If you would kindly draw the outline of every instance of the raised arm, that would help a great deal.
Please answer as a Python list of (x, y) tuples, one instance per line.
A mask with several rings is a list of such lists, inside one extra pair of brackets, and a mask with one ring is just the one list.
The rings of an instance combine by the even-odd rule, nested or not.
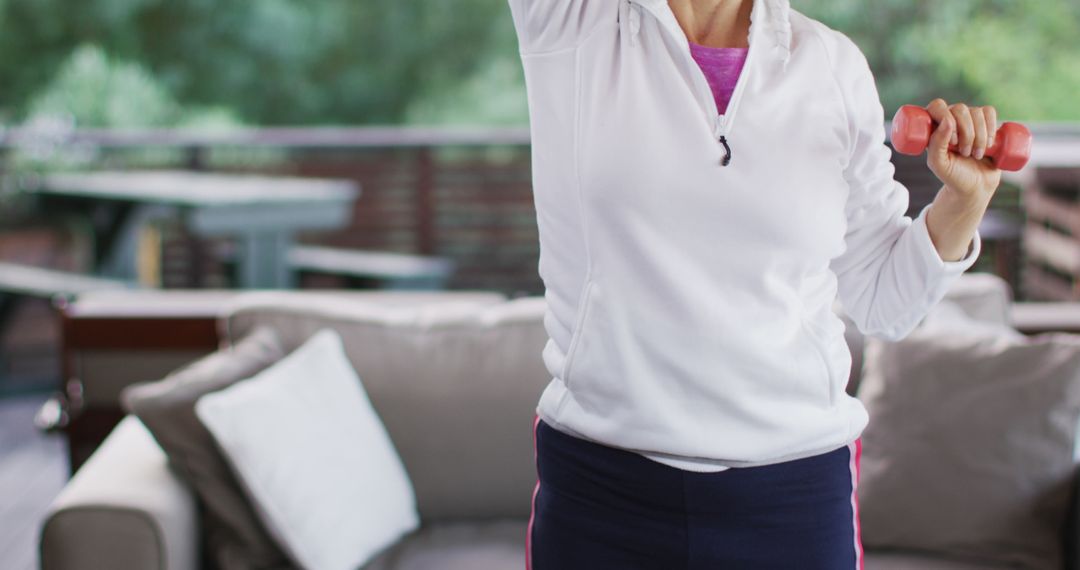
[(965, 255), (956, 261), (944, 261), (932, 242), (927, 225), (928, 204), (913, 220), (905, 214), (910, 204), (908, 189), (894, 178), (895, 168), (891, 161), (891, 151), (885, 144), (884, 113), (871, 70), (861, 50), (846, 36), (837, 32), (831, 39), (833, 66), (849, 115), (850, 155), (844, 174), (850, 190), (846, 207), (847, 229), (845, 237), (846, 250), (829, 264), (838, 278), (838, 297), (846, 310), (862, 333), (889, 340), (897, 340), (907, 335), (934, 305), (941, 300), (952, 283), (975, 262), (981, 250), (981, 238), (976, 230)]

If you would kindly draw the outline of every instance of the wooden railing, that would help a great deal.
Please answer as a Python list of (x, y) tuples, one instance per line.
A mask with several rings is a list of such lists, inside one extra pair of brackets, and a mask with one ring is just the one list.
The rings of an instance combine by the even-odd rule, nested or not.
[[(62, 125), (43, 129), (0, 129), (0, 154), (20, 148), (38, 149), (39, 154), (75, 148), (93, 149), (102, 163), (123, 166), (126, 154), (161, 148), (171, 152), (170, 167), (242, 170), (298, 175), (353, 178), (364, 190), (356, 205), (352, 227), (339, 233), (304, 236), (312, 243), (451, 257), (458, 269), (448, 285), (452, 288), (499, 289), (509, 294), (538, 293), (543, 289), (536, 272), (538, 249), (531, 185), (529, 127), (400, 127), (396, 126), (243, 128), (219, 131), (164, 129), (115, 130), (67, 129)], [(894, 155), (898, 179), (910, 190), (909, 215), (913, 215), (932, 198), (940, 185), (925, 166), (925, 158)], [(976, 270), (989, 270), (1004, 276), (1020, 291), (1016, 276), (1019, 266), (1019, 236), (1011, 239), (1006, 230), (990, 246)], [(1004, 220), (1024, 218), (1018, 189), (1002, 186), (992, 206)], [(1080, 123), (1027, 123), (1037, 138), (1080, 139)], [(281, 153), (280, 159), (248, 164), (241, 162), (222, 165), (214, 153), (240, 149)], [(172, 256), (184, 267), (183, 253), (192, 249), (179, 235)], [(202, 270), (214, 284), (213, 268), (200, 261)], [(199, 282), (181, 281), (180, 286), (199, 286)]]
[[(43, 155), (74, 149), (93, 149), (99, 163), (123, 168), (126, 155), (152, 149), (171, 150), (169, 161), (162, 166), (355, 179), (363, 190), (355, 206), (352, 226), (344, 231), (303, 236), (308, 243), (449, 257), (457, 267), (448, 287), (497, 289), (509, 294), (534, 294), (543, 290), (536, 269), (539, 254), (531, 189), (529, 131), (527, 127), (426, 128), (416, 127), (307, 127), (240, 129), (217, 132), (162, 129), (130, 130), (66, 130), (62, 128), (0, 131), (0, 152), (31, 148)], [(174, 234), (166, 244), (165, 286), (198, 287), (223, 283), (229, 268), (215, 263), (214, 248), (229, 248), (228, 244), (196, 243), (188, 236)], [(280, 151), (278, 158), (247, 163), (237, 160), (222, 166), (213, 153), (237, 149)], [(341, 285), (331, 276), (310, 276), (313, 286)]]

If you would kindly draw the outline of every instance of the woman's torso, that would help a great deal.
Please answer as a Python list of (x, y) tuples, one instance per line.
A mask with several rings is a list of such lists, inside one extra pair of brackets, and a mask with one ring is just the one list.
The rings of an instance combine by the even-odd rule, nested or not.
[[(539, 401), (538, 412), (550, 425), (592, 440), (661, 456), (699, 458), (727, 465), (753, 465), (806, 456), (837, 448), (855, 439), (867, 421), (864, 407), (844, 392), (851, 363), (840, 320), (831, 310), (837, 283), (827, 263), (844, 249), (846, 185), (842, 173), (850, 142), (844, 103), (833, 78), (826, 44), (816, 23), (772, 0), (757, 0), (749, 54), (726, 114), (720, 115), (707, 85), (664, 3), (610, 2), (611, 22), (598, 24), (576, 48), (522, 56), (530, 100), (535, 198), (541, 242), (540, 274), (545, 284), (549, 310), (544, 322), (550, 337), (542, 354), (553, 379)], [(722, 133), (730, 150), (730, 163), (721, 165), (726, 149), (717, 139)]]

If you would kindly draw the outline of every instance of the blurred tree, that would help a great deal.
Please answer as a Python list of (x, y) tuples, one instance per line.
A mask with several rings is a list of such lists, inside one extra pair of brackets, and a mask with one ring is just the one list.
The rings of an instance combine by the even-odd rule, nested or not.
[(107, 0), (0, 0), (0, 77), (5, 78), (5, 88), (0, 93), (0, 106), (26, 113), (30, 97), (54, 77), (75, 46), (85, 43), (98, 44), (115, 57), (144, 63), (178, 99), (190, 104), (224, 104), (235, 110), (246, 121), (261, 123), (375, 123), (400, 121), (413, 100), (441, 92), (484, 67), (493, 34), (511, 25), (506, 0), (456, 0), (452, 3), (397, 0)]
[(454, 123), (520, 125), (528, 123), (527, 99), (523, 72), (517, 50), (517, 38), (507, 8), (494, 18), (493, 28), (488, 37), (488, 47), (471, 75), (451, 80), (432, 82), (412, 99), (405, 113), (404, 122), (416, 124), (447, 124)]
[(865, 53), (874, 72), (888, 118), (902, 103), (926, 104), (935, 97), (979, 105), (995, 104), (1004, 120), (1080, 120), (1080, 104), (1075, 95), (1080, 87), (1080, 4), (1074, 0), (950, 0), (946, 2), (927, 0), (791, 0), (792, 6), (851, 36)]
[[(507, 0), (457, 0), (450, 2), (399, 0), (0, 0), (0, 121), (25, 118), (32, 111), (55, 103), (60, 82), (73, 82), (70, 69), (78, 46), (97, 45), (114, 65), (133, 64), (153, 78), (154, 90), (186, 106), (227, 108), (244, 122), (265, 124), (372, 123), (526, 123), (524, 86)], [(1080, 108), (1073, 95), (1080, 86), (1080, 3), (1072, 0), (791, 0), (793, 7), (851, 35), (870, 59), (887, 113), (904, 103), (924, 104), (934, 97), (998, 106), (1003, 117), (1024, 120), (1079, 120)], [(154, 109), (147, 108), (122, 120), (155, 124)], [(118, 76), (135, 82), (133, 72), (117, 70)]]
[(235, 125), (239, 123), (227, 109), (207, 109), (200, 107), (181, 105), (154, 75), (136, 63), (112, 61), (99, 46), (85, 45), (79, 47), (59, 69), (56, 76), (31, 102), (28, 113), (30, 122), (54, 118), (71, 121), (83, 127), (116, 127), (165, 126), (197, 124), (202, 127)]
[(913, 30), (912, 41), (925, 45), (938, 77), (956, 81), (976, 94), (981, 100), (994, 103), (1003, 116), (1035, 120), (1080, 119), (1080, 16), (1080, 4), (1074, 0), (1016, 0), (1007, 3), (999, 1), (988, 10), (971, 10), (959, 21), (938, 20)]

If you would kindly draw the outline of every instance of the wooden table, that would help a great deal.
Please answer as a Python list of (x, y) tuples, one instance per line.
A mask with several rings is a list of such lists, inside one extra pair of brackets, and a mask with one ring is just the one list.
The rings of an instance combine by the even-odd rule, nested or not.
[(61, 362), (63, 381), (58, 394), (43, 406), (36, 419), (40, 428), (64, 431), (68, 439), (70, 465), (73, 474), (126, 413), (119, 404), (119, 393), (133, 382), (158, 380), (174, 370), (216, 350), (220, 344), (219, 317), (240, 292), (216, 290), (134, 291), (99, 291), (85, 294), (72, 301), (58, 305), (62, 333)]
[(98, 273), (123, 279), (134, 279), (137, 273), (135, 261), (139, 229), (150, 220), (178, 215), (188, 230), (201, 237), (229, 237), (237, 239), (242, 246), (238, 259), (237, 284), (243, 288), (288, 288), (294, 280), (286, 258), (297, 232), (307, 230), (329, 230), (343, 228), (350, 222), (352, 202), (361, 194), (358, 185), (350, 180), (326, 179), (154, 170), (150, 171), (102, 171), (47, 174), (22, 189), (65, 204), (73, 204), (85, 215), (88, 204), (105, 208), (107, 221), (100, 225), (95, 246), (99, 262)]

